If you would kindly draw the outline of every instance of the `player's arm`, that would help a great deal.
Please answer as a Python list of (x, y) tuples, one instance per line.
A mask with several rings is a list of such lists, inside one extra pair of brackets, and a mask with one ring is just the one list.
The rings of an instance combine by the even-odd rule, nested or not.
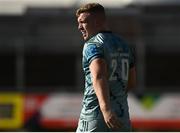
[(93, 82), (93, 86), (99, 102), (100, 108), (104, 117), (104, 119), (106, 123), (109, 128), (120, 128), (121, 126), (121, 125), (117, 117), (112, 111), (110, 105), (110, 100), (108, 83), (107, 65), (104, 59), (100, 58), (97, 58), (93, 60), (90, 65), (90, 69), (92, 77)]

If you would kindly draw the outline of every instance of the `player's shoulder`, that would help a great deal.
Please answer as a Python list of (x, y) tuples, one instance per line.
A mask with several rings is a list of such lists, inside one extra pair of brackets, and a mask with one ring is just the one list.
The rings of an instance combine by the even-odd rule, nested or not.
[(90, 45), (96, 45), (98, 47), (102, 46), (104, 42), (105, 38), (104, 40), (104, 35), (100, 33), (97, 34), (91, 38), (85, 43), (85, 47), (88, 47)]
[(97, 34), (87, 41), (89, 43), (103, 43), (105, 38), (105, 36), (101, 33), (99, 33)]

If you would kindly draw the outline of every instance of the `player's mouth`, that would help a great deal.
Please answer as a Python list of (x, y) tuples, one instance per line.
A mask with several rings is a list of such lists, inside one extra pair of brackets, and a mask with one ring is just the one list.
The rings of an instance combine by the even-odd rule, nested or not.
[(82, 30), (81, 32), (83, 37), (86, 37), (86, 31)]

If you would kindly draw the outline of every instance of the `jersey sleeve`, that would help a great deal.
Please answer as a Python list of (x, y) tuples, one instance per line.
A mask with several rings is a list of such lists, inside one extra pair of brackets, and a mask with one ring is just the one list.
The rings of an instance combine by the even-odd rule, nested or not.
[(98, 58), (103, 58), (104, 56), (103, 52), (103, 48), (102, 45), (90, 44), (88, 44), (84, 50), (84, 54), (88, 62), (91, 63), (93, 59)]
[(130, 51), (130, 68), (133, 68), (135, 65), (136, 60), (135, 57), (135, 48), (132, 48), (131, 46)]

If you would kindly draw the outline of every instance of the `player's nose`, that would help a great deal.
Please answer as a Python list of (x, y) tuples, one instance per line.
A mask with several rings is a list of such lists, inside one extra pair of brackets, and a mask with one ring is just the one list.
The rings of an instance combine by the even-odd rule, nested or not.
[(79, 24), (78, 26), (78, 30), (81, 30), (83, 28), (82, 25), (83, 24)]

